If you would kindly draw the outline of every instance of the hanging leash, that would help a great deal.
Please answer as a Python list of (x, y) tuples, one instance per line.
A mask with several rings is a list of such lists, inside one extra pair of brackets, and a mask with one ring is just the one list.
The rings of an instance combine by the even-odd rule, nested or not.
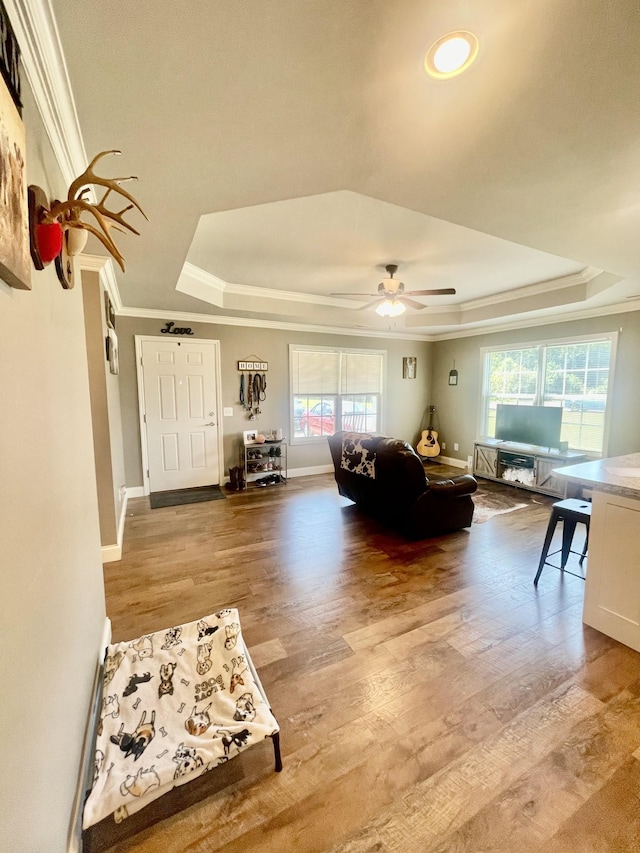
[(252, 394), (255, 405), (254, 416), (258, 417), (261, 413), (259, 405), (260, 400), (264, 400), (265, 396), (262, 390), (262, 383), (260, 375), (261, 374), (255, 373), (253, 378), (252, 389)]
[(262, 376), (256, 372), (253, 379), (253, 396), (256, 403), (257, 403), (266, 399), (266, 378), (264, 374)]
[(244, 373), (241, 373), (240, 379), (239, 400), (244, 410), (246, 410), (245, 382)]

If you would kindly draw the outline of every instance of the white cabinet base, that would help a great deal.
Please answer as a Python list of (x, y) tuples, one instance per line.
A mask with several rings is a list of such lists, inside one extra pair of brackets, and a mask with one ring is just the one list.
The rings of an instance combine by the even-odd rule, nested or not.
[(640, 652), (640, 500), (594, 490), (593, 498), (583, 616), (584, 623)]

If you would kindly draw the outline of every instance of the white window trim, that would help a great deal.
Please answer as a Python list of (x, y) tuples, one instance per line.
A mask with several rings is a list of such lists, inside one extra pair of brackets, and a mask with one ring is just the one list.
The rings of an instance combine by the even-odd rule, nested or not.
[(294, 379), (292, 353), (297, 351), (340, 353), (374, 355), (380, 355), (382, 359), (382, 369), (378, 431), (384, 434), (385, 424), (387, 373), (387, 351), (378, 349), (335, 346), (318, 346), (298, 344), (289, 344), (289, 393), (288, 397), (289, 417), (289, 432), (291, 445), (315, 445), (327, 441), (327, 436), (315, 436), (295, 437), (294, 416), (292, 405)]
[(614, 387), (617, 359), (618, 331), (607, 332), (548, 339), (543, 339), (521, 342), (505, 342), (501, 344), (480, 348), (477, 417), (476, 435), (482, 436), (484, 431), (486, 386), (488, 379), (485, 375), (484, 369), (487, 355), (494, 352), (500, 352), (511, 349), (525, 349), (543, 346), (566, 345), (585, 343), (607, 340), (611, 341), (611, 356), (608, 387), (603, 434), (603, 449), (601, 455), (591, 451), (587, 455), (594, 458), (604, 458), (608, 455), (611, 415), (612, 392)]

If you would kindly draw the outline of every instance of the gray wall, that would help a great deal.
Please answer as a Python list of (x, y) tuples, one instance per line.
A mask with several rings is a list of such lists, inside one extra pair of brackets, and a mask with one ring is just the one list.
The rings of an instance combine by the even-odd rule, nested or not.
[[(79, 768), (82, 741), (105, 620), (105, 610), (81, 287), (64, 292), (51, 265), (41, 272), (32, 271), (33, 291), (16, 291), (0, 282), (0, 371), (2, 488), (0, 492), (0, 673), (2, 696), (0, 795), (0, 850), (58, 853), (66, 849), (66, 838)], [(27, 181), (41, 185), (52, 198), (67, 193), (24, 80)]]
[[(387, 382), (383, 430), (386, 434), (415, 443), (419, 435), (424, 412), (430, 393), (432, 343), (339, 335), (259, 329), (247, 327), (191, 323), (195, 337), (220, 340), (223, 407), (234, 407), (234, 416), (221, 419), (224, 436), (224, 470), (238, 463), (242, 431), (258, 426), (266, 430), (281, 427), (289, 436), (289, 343), (378, 349), (387, 351)], [(141, 456), (134, 335), (159, 335), (166, 321), (137, 318), (118, 317), (117, 326), (120, 355), (120, 392), (127, 487), (142, 486)], [(248, 420), (238, 401), (239, 381), (236, 361), (248, 359), (252, 354), (268, 362), (267, 397), (261, 408), (263, 414), (258, 422)], [(330, 464), (328, 445), (323, 441), (320, 445), (295, 445), (289, 448), (288, 465), (290, 470)], [(417, 379), (402, 379), (402, 360), (404, 356), (417, 356)]]
[[(480, 348), (490, 346), (498, 346), (567, 338), (588, 334), (619, 331), (616, 369), (612, 391), (612, 406), (609, 441), (605, 454), (610, 457), (640, 451), (640, 395), (638, 391), (638, 377), (640, 373), (640, 312), (627, 312), (613, 315), (474, 336), (438, 342), (434, 345), (433, 366), (433, 403), (437, 408), (439, 441), (445, 440), (447, 444), (446, 456), (466, 461), (473, 452), (473, 444), (478, 435), (481, 383)], [(448, 386), (448, 376), (454, 361), (459, 374), (459, 385)], [(458, 453), (453, 450), (454, 442), (460, 443)]]

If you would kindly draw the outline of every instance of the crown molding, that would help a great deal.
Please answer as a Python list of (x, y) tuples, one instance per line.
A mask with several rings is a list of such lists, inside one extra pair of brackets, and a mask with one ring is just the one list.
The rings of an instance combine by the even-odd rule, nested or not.
[(412, 333), (408, 331), (387, 331), (371, 329), (316, 325), (204, 314), (190, 312), (164, 311), (155, 309), (122, 307), (118, 312), (118, 316), (166, 321), (168, 316), (175, 321), (250, 328), (259, 328), (322, 334), (336, 334), (357, 337), (436, 342), (537, 327), (632, 312), (640, 311), (640, 297), (630, 299), (624, 303), (618, 303), (564, 314), (533, 318), (505, 323), (493, 323), (466, 329), (459, 329), (445, 333)]
[(430, 335), (400, 331), (382, 330), (333, 326), (328, 326), (236, 317), (209, 315), (194, 313), (174, 311), (164, 311), (153, 309), (124, 307), (118, 312), (118, 316), (125, 317), (155, 319), (166, 322), (168, 317), (175, 321), (183, 321), (187, 323), (199, 323), (250, 328), (259, 328), (322, 334), (335, 334), (356, 337), (409, 340), (429, 342), (436, 339)]
[(108, 258), (104, 256), (100, 256), (83, 253), (78, 256), (77, 261), (79, 268), (82, 270), (97, 272), (101, 272), (104, 268), (107, 262)]
[[(306, 292), (286, 291), (240, 284), (229, 283), (225, 288), (228, 293), (254, 299), (260, 298), (308, 304), (344, 308), (350, 306), (356, 309), (362, 307), (362, 301), (320, 295)], [(368, 295), (363, 294), (363, 301), (369, 299)]]
[[(602, 275), (604, 271), (592, 267), (588, 267), (578, 273), (534, 283), (517, 288), (492, 294), (488, 296), (466, 301), (454, 306), (431, 306), (429, 310), (431, 314), (444, 313), (450, 312), (454, 308), (458, 308), (462, 317), (465, 312), (504, 304), (505, 302), (518, 301), (522, 299), (560, 291), (575, 287), (577, 285), (585, 285)], [(616, 276), (614, 283), (621, 279)]]
[[(64, 181), (68, 185), (86, 169), (88, 161), (62, 46), (51, 0), (3, 0), (20, 48), (22, 65)], [(93, 269), (100, 272), (101, 280), (108, 291), (116, 313), (123, 308), (112, 261), (107, 257), (100, 266), (82, 266), (88, 257), (101, 258), (85, 255), (80, 268)]]
[(469, 329), (459, 329), (451, 332), (439, 334), (435, 333), (429, 339), (434, 342), (464, 338), (515, 330), (535, 328), (541, 326), (562, 324), (562, 323), (640, 311), (640, 302), (632, 300), (627, 303), (619, 303), (563, 314), (554, 314), (550, 316), (533, 318), (501, 324), (495, 324)]
[(3, 0), (21, 51), (22, 65), (63, 177), (67, 185), (86, 168), (87, 158), (65, 59), (53, 10), (50, 0)]
[[(252, 299), (267, 299), (308, 304), (342, 308), (351, 307), (355, 309), (362, 307), (362, 302), (349, 299), (323, 296), (323, 295), (258, 287), (225, 281), (188, 261), (185, 261), (176, 288), (179, 291), (219, 306), (223, 306), (225, 294), (234, 295)], [(212, 299), (207, 299), (207, 287), (211, 292)], [(190, 279), (198, 283), (194, 289)], [(200, 285), (205, 286), (204, 291)]]
[(101, 283), (109, 295), (116, 315), (120, 313), (123, 307), (115, 277), (113, 262), (110, 257), (83, 253), (77, 257), (77, 264), (79, 269), (89, 271), (98, 272)]

